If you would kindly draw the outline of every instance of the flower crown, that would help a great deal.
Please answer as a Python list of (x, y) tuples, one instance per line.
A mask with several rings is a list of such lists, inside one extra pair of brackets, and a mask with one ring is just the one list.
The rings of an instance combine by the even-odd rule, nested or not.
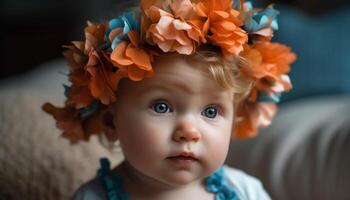
[[(248, 79), (253, 80), (253, 86), (248, 96), (238, 108), (234, 129), (236, 137), (249, 137), (255, 135), (258, 128), (269, 125), (277, 109), (276, 105), (282, 92), (290, 90), (292, 86), (287, 74), (290, 70), (290, 65), (297, 57), (286, 45), (270, 42), (274, 31), (278, 29), (276, 17), (279, 13), (271, 5), (264, 9), (253, 9), (250, 2), (226, 0), (141, 0), (140, 9), (126, 13), (119, 17), (101, 24), (89, 23), (85, 29), (85, 41), (76, 41), (69, 45), (64, 53), (70, 67), (69, 80), (72, 85), (64, 86), (66, 99), (64, 108), (56, 107), (49, 103), (44, 104), (42, 108), (56, 119), (58, 128), (63, 129), (63, 136), (67, 138), (73, 143), (82, 140), (88, 140), (91, 135), (104, 133), (103, 117), (108, 105), (117, 100), (115, 92), (117, 91), (119, 81), (123, 78), (129, 78), (135, 82), (153, 76), (152, 62), (156, 56), (160, 56), (159, 52), (176, 52), (180, 54), (189, 55), (195, 53), (198, 48), (204, 45), (211, 45), (220, 47), (223, 56), (228, 59), (233, 56), (238, 56), (244, 59), (250, 65), (241, 69), (242, 74)], [(107, 134), (107, 138), (113, 137)]]

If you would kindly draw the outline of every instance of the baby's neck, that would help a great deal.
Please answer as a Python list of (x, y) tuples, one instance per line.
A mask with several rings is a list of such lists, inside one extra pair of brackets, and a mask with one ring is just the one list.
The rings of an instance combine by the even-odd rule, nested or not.
[(115, 171), (122, 177), (123, 181), (123, 188), (128, 194), (132, 200), (146, 200), (150, 199), (155, 200), (179, 200), (177, 199), (186, 200), (200, 199), (206, 200), (210, 200), (214, 199), (214, 194), (209, 193), (204, 189), (204, 185), (203, 180), (194, 181), (185, 185), (178, 186), (164, 183), (135, 172), (132, 166), (126, 162), (124, 162), (120, 165), (119, 165)]

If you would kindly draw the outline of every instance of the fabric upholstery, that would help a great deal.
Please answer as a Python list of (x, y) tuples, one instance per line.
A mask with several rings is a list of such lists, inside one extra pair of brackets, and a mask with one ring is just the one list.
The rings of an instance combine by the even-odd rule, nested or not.
[(256, 138), (248, 140), (240, 140), (232, 142), (230, 153), (227, 162), (231, 165), (243, 169), (247, 172), (260, 178), (271, 195), (273, 199), (290, 200), (308, 200), (312, 199), (325, 200), (330, 200), (337, 199), (341, 200), (350, 199), (350, 192), (349, 194), (350, 183), (350, 96), (332, 96), (328, 97), (321, 97), (302, 100), (284, 105), (273, 122), (271, 126), (260, 131), (260, 135)]
[(13, 200), (25, 199), (28, 200), (65, 200), (72, 196), (74, 191), (83, 183), (95, 176), (98, 168), (100, 157), (105, 156), (111, 160), (112, 164), (116, 164), (122, 158), (121, 155), (112, 156), (110, 152), (100, 145), (99, 141), (95, 137), (90, 143), (82, 142), (73, 146), (67, 140), (60, 137), (60, 132), (55, 126), (55, 121), (41, 110), (41, 106), (45, 101), (55, 102), (58, 106), (63, 104), (62, 92), (63, 92), (62, 82), (64, 82), (64, 75), (59, 75), (64, 70), (62, 61), (60, 61), (46, 65), (32, 73), (19, 78), (8, 80), (1, 84), (0, 93), (0, 181), (0, 199)]

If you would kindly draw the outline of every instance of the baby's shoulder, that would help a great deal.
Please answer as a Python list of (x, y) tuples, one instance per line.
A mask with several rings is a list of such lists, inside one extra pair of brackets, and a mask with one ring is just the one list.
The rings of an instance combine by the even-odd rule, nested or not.
[(72, 200), (107, 200), (106, 192), (102, 184), (98, 178), (95, 178), (82, 185), (75, 193), (71, 199)]
[(242, 171), (238, 169), (232, 168), (227, 166), (223, 166), (224, 170), (229, 180), (233, 186), (236, 190), (238, 196), (243, 200), (269, 200), (271, 199), (263, 187), (263, 186), (259, 179), (249, 175)]

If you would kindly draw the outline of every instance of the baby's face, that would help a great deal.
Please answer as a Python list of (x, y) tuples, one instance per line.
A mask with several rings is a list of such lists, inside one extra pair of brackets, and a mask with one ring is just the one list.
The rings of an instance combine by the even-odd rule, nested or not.
[(195, 61), (188, 61), (178, 56), (159, 57), (154, 64), (155, 73), (152, 78), (138, 82), (123, 80), (119, 86), (115, 116), (116, 131), (127, 162), (132, 166), (135, 173), (150, 181), (173, 186), (183, 185), (195, 181), (200, 181), (222, 165), (226, 157), (230, 140), (234, 112), (233, 101), (234, 96), (232, 91), (223, 88), (217, 84), (206, 70), (205, 64)]

